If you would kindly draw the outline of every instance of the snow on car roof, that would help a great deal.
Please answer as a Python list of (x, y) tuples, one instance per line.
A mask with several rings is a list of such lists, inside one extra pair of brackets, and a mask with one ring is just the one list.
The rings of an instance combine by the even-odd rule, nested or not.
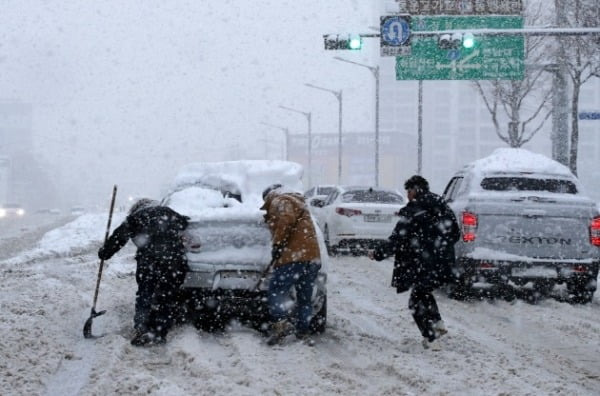
[(207, 162), (189, 164), (181, 169), (174, 181), (173, 190), (177, 190), (182, 187), (196, 184), (208, 186), (221, 190), (226, 190), (242, 195), (243, 204), (259, 207), (262, 205), (262, 193), (265, 188), (275, 183), (279, 183), (285, 186), (287, 190), (301, 191), (303, 169), (301, 165), (295, 162), (275, 160), (241, 160), (237, 161)]
[(560, 176), (573, 177), (569, 168), (543, 155), (539, 154), (520, 148), (498, 148), (490, 155), (466, 165), (464, 169), (476, 173), (527, 172), (549, 174)]

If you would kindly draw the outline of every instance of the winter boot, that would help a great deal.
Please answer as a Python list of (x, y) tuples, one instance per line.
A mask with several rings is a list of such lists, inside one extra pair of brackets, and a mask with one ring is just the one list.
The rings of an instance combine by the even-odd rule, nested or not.
[(310, 333), (306, 332), (299, 332), (297, 333), (296, 334), (296, 338), (302, 342), (304, 344), (311, 347), (315, 345), (315, 341), (312, 337)]
[(443, 335), (447, 334), (448, 331), (444, 324), (443, 320), (440, 320), (434, 323), (433, 322), (432, 328), (434, 332), (435, 337), (438, 338), (442, 336)]
[(266, 343), (271, 346), (281, 344), (285, 338), (291, 331), (293, 327), (288, 321), (284, 319), (279, 321), (272, 324), (271, 329), (271, 334)]
[(441, 346), (438, 339), (429, 340), (428, 338), (423, 338), (422, 343), (423, 348), (425, 349), (429, 349), (433, 351), (439, 351), (441, 350)]
[(157, 335), (151, 332), (145, 332), (147, 333), (137, 334), (131, 341), (132, 346), (144, 346), (157, 345), (165, 343), (165, 338)]

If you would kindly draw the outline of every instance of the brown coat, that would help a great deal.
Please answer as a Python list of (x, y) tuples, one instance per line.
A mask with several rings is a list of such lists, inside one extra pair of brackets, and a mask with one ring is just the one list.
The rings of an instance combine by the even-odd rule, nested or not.
[(281, 256), (274, 264), (274, 268), (294, 262), (303, 261), (316, 261), (320, 260), (320, 251), (313, 222), (302, 195), (293, 193), (286, 193), (280, 194), (276, 192), (272, 192), (267, 195), (265, 202), (261, 209), (266, 210), (265, 220), (271, 231), (273, 245), (279, 244), (284, 246)]

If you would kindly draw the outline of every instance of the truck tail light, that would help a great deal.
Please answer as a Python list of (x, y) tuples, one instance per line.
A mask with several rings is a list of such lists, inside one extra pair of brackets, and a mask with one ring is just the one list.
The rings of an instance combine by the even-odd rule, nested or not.
[(462, 212), (462, 237), (463, 241), (468, 242), (473, 242), (476, 236), (475, 233), (477, 226), (477, 217), (475, 214), (468, 212)]
[(600, 246), (600, 216), (594, 218), (593, 219), (590, 226), (590, 241), (592, 245), (596, 246)]
[(361, 215), (362, 213), (360, 210), (337, 207), (335, 210), (337, 214), (343, 215), (349, 217), (355, 216), (357, 215)]

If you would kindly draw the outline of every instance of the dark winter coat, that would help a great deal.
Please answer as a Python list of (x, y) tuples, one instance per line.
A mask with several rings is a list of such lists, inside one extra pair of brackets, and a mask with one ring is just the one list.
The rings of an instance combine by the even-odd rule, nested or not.
[(181, 233), (188, 225), (188, 218), (164, 206), (154, 206), (141, 209), (129, 215), (121, 225), (117, 227), (105, 244), (98, 252), (99, 259), (107, 260), (118, 251), (131, 239), (137, 247), (136, 258), (137, 263), (136, 278), (139, 285), (146, 279), (153, 279), (167, 283), (171, 283), (178, 286), (182, 283), (187, 271), (187, 263)]
[(451, 280), (451, 267), (455, 262), (454, 244), (460, 239), (460, 232), (458, 224), (452, 211), (441, 197), (431, 192), (425, 192), (409, 203), (399, 211), (400, 218), (388, 240), (374, 251), (375, 260), (381, 260), (390, 255), (395, 254), (395, 268), (391, 285), (397, 288), (398, 292), (405, 291), (412, 285), (433, 289)]

